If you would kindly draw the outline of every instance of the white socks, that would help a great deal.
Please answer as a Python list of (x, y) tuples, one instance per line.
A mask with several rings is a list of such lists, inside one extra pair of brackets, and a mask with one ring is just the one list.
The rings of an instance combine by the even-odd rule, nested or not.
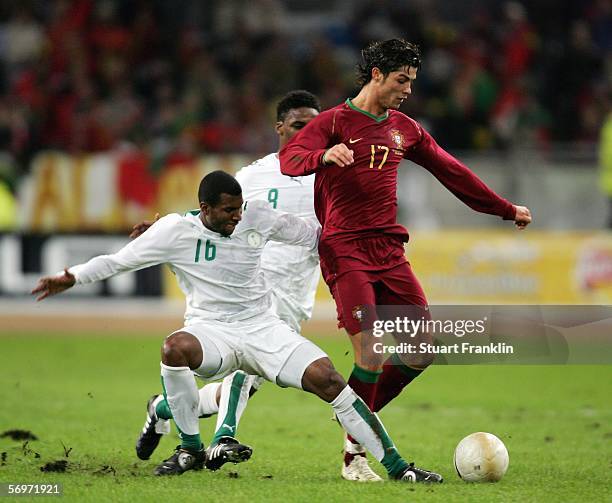
[(378, 461), (382, 460), (385, 454), (385, 447), (382, 443), (386, 443), (381, 434), (386, 436), (386, 432), (375, 414), (371, 412), (365, 404), (348, 385), (343, 390), (331, 403), (339, 421), (347, 432), (368, 450)]
[(242, 371), (237, 371), (223, 379), (222, 390), (217, 419), (215, 436), (213, 444), (222, 436), (235, 436), (236, 431), (240, 418), (245, 410), (254, 376), (250, 376)]
[(188, 435), (194, 435), (199, 434), (199, 424), (198, 413), (199, 395), (193, 373), (189, 367), (171, 367), (161, 363), (161, 372), (162, 380), (166, 394), (167, 402), (176, 424), (180, 431)]
[(217, 402), (217, 393), (222, 383), (217, 382), (207, 384), (199, 390), (199, 411), (198, 416), (207, 416), (215, 414), (219, 411), (219, 405)]
[[(186, 435), (194, 435), (199, 434), (199, 417), (212, 415), (218, 413), (215, 436), (213, 443), (223, 436), (235, 436), (237, 426), (247, 404), (251, 387), (258, 387), (261, 383), (262, 379), (256, 376), (251, 376), (241, 371), (237, 371), (227, 377), (220, 383), (210, 383), (198, 390), (196, 384), (193, 373), (188, 367), (172, 367), (161, 363), (161, 373), (167, 401), (174, 420), (179, 430)], [(217, 392), (221, 386), (222, 390), (220, 404), (217, 403)]]

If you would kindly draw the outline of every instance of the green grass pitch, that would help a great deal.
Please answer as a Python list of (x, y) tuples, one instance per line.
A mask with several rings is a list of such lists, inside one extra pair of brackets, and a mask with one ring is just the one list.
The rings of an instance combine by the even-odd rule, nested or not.
[[(531, 501), (612, 501), (612, 366), (433, 366), (380, 414), (398, 448), (407, 459), (442, 473), (446, 483), (436, 487), (393, 483), (363, 484), (344, 482), (340, 477), (342, 433), (332, 418), (331, 408), (311, 395), (266, 384), (250, 403), (239, 429), (239, 438), (254, 447), (253, 459), (241, 465), (226, 465), (220, 472), (190, 472), (175, 478), (157, 478), (151, 474), (156, 463), (169, 455), (178, 441), (173, 434), (165, 438), (151, 460), (143, 463), (135, 457), (134, 444), (145, 417), (145, 400), (159, 389), (159, 349), (162, 338), (122, 334), (70, 336), (38, 333), (0, 336), (0, 397), (0, 432), (12, 429), (31, 430), (39, 439), (27, 443), (0, 437), (0, 483), (63, 483), (65, 501), (220, 501)], [(510, 467), (503, 481), (495, 484), (467, 484), (458, 479), (452, 464), (453, 448), (462, 437), (474, 431), (492, 431), (504, 441), (510, 453)], [(328, 352), (339, 370), (346, 376), (352, 364), (348, 341), (341, 337), (319, 337), (315, 340)], [(67, 473), (43, 473), (40, 469), (45, 463), (61, 459), (69, 461)], [(201, 421), (204, 440), (210, 438), (215, 419)], [(383, 475), (380, 465), (373, 461), (376, 470)]]

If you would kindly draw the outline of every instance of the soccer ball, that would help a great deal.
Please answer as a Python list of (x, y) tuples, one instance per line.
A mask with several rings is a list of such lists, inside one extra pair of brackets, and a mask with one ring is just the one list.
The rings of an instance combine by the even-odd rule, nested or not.
[(508, 452), (503, 442), (496, 436), (490, 433), (482, 432), (477, 432), (469, 435), (460, 441), (455, 450), (454, 457), (454, 464), (459, 477), (465, 481), (470, 482), (495, 482), (500, 480), (506, 472), (509, 462), (509, 457)]

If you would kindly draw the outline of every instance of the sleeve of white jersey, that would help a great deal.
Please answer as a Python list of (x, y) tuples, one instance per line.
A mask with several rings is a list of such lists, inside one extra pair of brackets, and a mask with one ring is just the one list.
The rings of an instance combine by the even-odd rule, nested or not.
[(308, 217), (302, 218), (289, 213), (272, 210), (271, 211), (277, 215), (269, 235), (270, 240), (281, 242), (292, 245), (303, 246), (313, 251), (317, 249), (321, 228), (318, 220), (314, 217)]
[(170, 261), (172, 257), (172, 247), (175, 242), (177, 226), (181, 217), (177, 214), (170, 214), (157, 221), (145, 232), (114, 254), (97, 256), (85, 263), (70, 267), (68, 271), (75, 276), (77, 284), (85, 284), (102, 280), (123, 272), (139, 270), (151, 266)]
[(249, 204), (257, 208), (257, 219), (259, 224), (269, 240), (281, 242), (292, 245), (302, 246), (314, 251), (317, 249), (321, 227), (318, 221), (315, 217), (310, 217), (302, 218), (292, 214), (272, 209), (267, 202), (261, 201), (250, 201)]

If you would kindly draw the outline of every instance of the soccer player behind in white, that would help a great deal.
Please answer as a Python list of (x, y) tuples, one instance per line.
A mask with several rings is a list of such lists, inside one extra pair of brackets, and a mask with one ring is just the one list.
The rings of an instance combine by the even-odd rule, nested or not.
[[(272, 289), (272, 298), (275, 311), (281, 319), (297, 332), (301, 331), (300, 323), (311, 318), (320, 274), (318, 253), (301, 247), (275, 242), (269, 242), (264, 249), (261, 260), (261, 266), (267, 283)], [(242, 188), (244, 199), (248, 201), (256, 199), (267, 201), (273, 208), (305, 218), (316, 218), (314, 207), (314, 176), (291, 177), (281, 174), (278, 152), (274, 152), (239, 170), (235, 175)], [(306, 90), (290, 91), (278, 102), (276, 129), (279, 139), (279, 150), (300, 130), (321, 111), (318, 99)]]
[(172, 475), (203, 467), (207, 456), (199, 434), (198, 409), (199, 396), (193, 375), (215, 379), (239, 369), (279, 384), (309, 391), (330, 403), (342, 426), (372, 453), (386, 468), (390, 478), (405, 481), (442, 482), (439, 475), (416, 468), (400, 456), (379, 420), (345, 382), (322, 350), (293, 331), (272, 312), (260, 265), (261, 254), (267, 241), (273, 240), (316, 249), (319, 230), (317, 222), (272, 210), (266, 202), (254, 201), (243, 203), (240, 185), (232, 176), (218, 170), (203, 178), (199, 189), (200, 213), (181, 216), (174, 214), (163, 217), (147, 231), (115, 254), (99, 256), (54, 276), (42, 277), (32, 291), (40, 300), (68, 289), (77, 284), (84, 284), (108, 278), (122, 272), (137, 270), (165, 262), (173, 269), (186, 296), (185, 326), (166, 338), (162, 347), (161, 376), (167, 402), (181, 434), (181, 444), (173, 455), (155, 468), (156, 475)]

